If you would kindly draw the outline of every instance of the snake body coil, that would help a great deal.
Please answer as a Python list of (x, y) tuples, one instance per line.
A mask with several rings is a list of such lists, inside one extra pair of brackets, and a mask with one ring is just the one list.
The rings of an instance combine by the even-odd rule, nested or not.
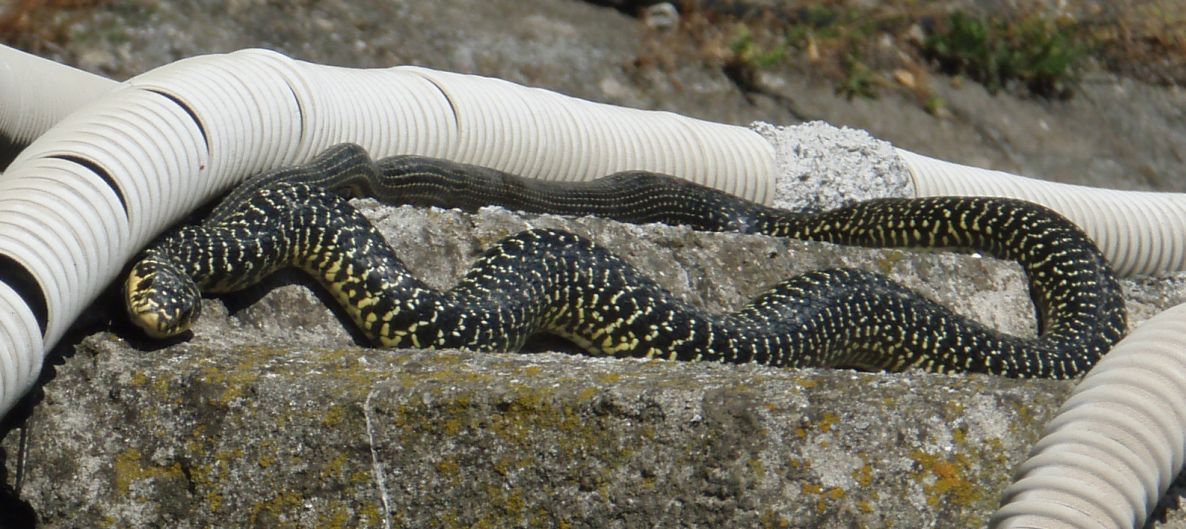
[[(232, 191), (201, 226), (183, 227), (151, 247), (131, 270), (126, 285), (129, 312), (151, 334), (163, 336), (183, 332), (198, 311), (200, 293), (239, 290), (286, 266), (300, 267), (321, 281), (368, 336), (387, 347), (458, 347), (481, 351), (514, 351), (534, 332), (562, 335), (594, 354), (759, 363), (782, 366), (841, 366), (897, 370), (912, 366), (938, 371), (972, 371), (1014, 376), (1065, 378), (1087, 369), (1125, 333), (1125, 312), (1119, 286), (1099, 251), (1076, 226), (1044, 207), (1016, 200), (993, 198), (879, 199), (813, 215), (770, 208), (671, 177), (640, 172), (620, 173), (587, 183), (552, 183), (439, 160), (403, 156), (373, 161), (358, 146), (344, 145), (330, 149), (309, 164), (262, 174)], [(753, 232), (853, 245), (966, 248), (1018, 261), (1028, 275), (1039, 322), (1039, 337), (1030, 339), (1002, 334), (958, 315), (877, 274), (848, 269), (811, 272), (780, 283), (736, 313), (715, 316), (676, 299), (626, 263), (583, 238), (556, 230), (529, 230), (494, 244), (453, 289), (439, 293), (412, 277), (375, 229), (344, 200), (329, 190), (376, 197), (385, 202), (473, 209), (493, 204), (530, 212), (597, 215), (625, 221), (685, 224), (701, 230)]]

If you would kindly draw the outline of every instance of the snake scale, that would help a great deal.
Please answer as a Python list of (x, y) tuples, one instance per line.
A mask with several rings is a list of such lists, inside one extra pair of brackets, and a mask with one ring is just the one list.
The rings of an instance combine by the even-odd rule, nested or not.
[[(373, 161), (361, 147), (343, 143), (324, 152), (309, 163), (256, 175), (229, 193), (201, 225), (181, 227), (150, 246), (132, 268), (124, 286), (129, 313), (150, 335), (169, 336), (184, 332), (199, 312), (201, 292), (227, 292), (248, 287), (279, 268), (297, 266), (321, 281), (369, 339), (388, 347), (456, 347), (479, 351), (516, 351), (532, 333), (548, 332), (568, 339), (593, 354), (769, 364), (777, 366), (836, 366), (896, 370), (915, 366), (939, 372), (968, 371), (1022, 377), (1067, 378), (1086, 370), (1123, 335), (1127, 320), (1119, 285), (1102, 255), (1081, 230), (1058, 214), (1029, 202), (1001, 198), (959, 197), (872, 200), (820, 213), (798, 213), (767, 207), (670, 176), (628, 171), (585, 183), (540, 181), (479, 167), (414, 156), (396, 156)], [(370, 223), (342, 196), (373, 196), (387, 203), (474, 209), (492, 204), (526, 212), (601, 216), (628, 222), (681, 224), (702, 230), (759, 233), (851, 245), (971, 249), (1019, 262), (1026, 273), (1040, 328), (1036, 339), (1004, 334), (961, 316), (877, 274), (849, 268), (808, 272), (776, 285), (737, 312), (713, 315), (675, 298), (631, 266), (586, 239), (562, 231), (533, 229), (508, 237), (489, 248), (454, 288), (436, 292), (411, 275)]]

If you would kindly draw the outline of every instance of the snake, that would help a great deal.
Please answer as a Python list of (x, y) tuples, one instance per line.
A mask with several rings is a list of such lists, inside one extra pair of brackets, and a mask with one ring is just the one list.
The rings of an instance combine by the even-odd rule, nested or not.
[[(761, 364), (789, 367), (838, 367), (895, 371), (917, 368), (938, 372), (979, 372), (1011, 377), (1071, 378), (1091, 367), (1126, 331), (1126, 313), (1120, 287), (1104, 256), (1079, 227), (1047, 207), (1016, 199), (987, 197), (881, 198), (816, 212), (791, 211), (759, 204), (676, 177), (644, 171), (621, 172), (584, 182), (558, 182), (520, 176), (489, 168), (412, 155), (372, 159), (363, 147), (346, 143), (326, 149), (307, 163), (260, 173), (231, 190), (201, 223), (177, 227), (146, 248), (131, 267), (123, 288), (130, 318), (152, 336), (167, 337), (185, 333), (200, 314), (201, 296), (244, 289), (283, 267), (301, 268), (320, 282), (367, 338), (384, 347), (444, 348), (513, 352), (538, 332), (561, 336), (593, 355)], [(625, 222), (685, 225), (697, 230), (754, 233), (857, 246), (941, 248), (981, 252), (1018, 262), (1025, 273), (1038, 324), (1036, 337), (1005, 334), (953, 311), (877, 273), (848, 268), (811, 271), (783, 280), (732, 313), (712, 313), (675, 297), (628, 263), (586, 238), (556, 229), (529, 229), (491, 244), (453, 287), (436, 291), (414, 276), (376, 230), (347, 200), (366, 195), (387, 203), (475, 210), (491, 204), (530, 213), (599, 216)]]

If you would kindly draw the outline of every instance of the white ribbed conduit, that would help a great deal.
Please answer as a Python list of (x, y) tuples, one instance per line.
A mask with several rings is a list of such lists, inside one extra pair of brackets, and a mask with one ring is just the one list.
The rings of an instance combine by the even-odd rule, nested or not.
[(1116, 346), (1084, 378), (1057, 415), (1047, 426), (1045, 435), (1032, 450), (1029, 459), (1018, 468), (1015, 482), (1005, 490), (1001, 509), (990, 520), (991, 529), (1067, 529), (1076, 528), (1127, 529), (1140, 527), (1181, 469), (1186, 445), (1186, 303), (1166, 310), (1143, 324)]
[[(320, 135), (344, 134), (376, 155), (408, 152), (489, 166), (530, 177), (563, 180), (588, 180), (626, 169), (645, 167), (682, 177), (766, 204), (772, 199), (774, 182), (773, 147), (748, 128), (705, 122), (666, 112), (648, 112), (594, 103), (535, 88), (527, 88), (502, 80), (410, 67), (361, 71), (307, 64), (294, 72), (302, 76), (292, 85), (317, 91), (316, 99), (297, 93), (308, 121), (323, 121), (322, 116), (333, 116), (334, 129), (312, 129), (317, 136), (305, 138), (302, 158), (330, 144)], [(305, 107), (306, 99), (318, 106)]]
[[(669, 113), (640, 111), (593, 103), (497, 80), (407, 67), (382, 70), (355, 70), (302, 63), (270, 51), (247, 50), (230, 54), (186, 59), (112, 86), (97, 100), (66, 116), (20, 153), (0, 180), (0, 411), (7, 411), (36, 379), (44, 354), (100, 290), (113, 281), (125, 262), (157, 233), (251, 173), (302, 162), (336, 142), (359, 142), (375, 156), (409, 153), (448, 158), (544, 178), (587, 179), (631, 168), (671, 173), (765, 203), (773, 194), (773, 153), (771, 145), (749, 129), (699, 121)], [(12, 130), (37, 131), (43, 120), (22, 121)], [(40, 100), (32, 108), (52, 105)]]
[(1120, 191), (1064, 184), (1031, 179), (1003, 172), (972, 167), (939, 160), (898, 149), (899, 154), (911, 172), (917, 196), (998, 196), (1019, 198), (1039, 203), (1058, 211), (1084, 229), (1100, 248), (1118, 275), (1126, 276), (1170, 272), (1186, 270), (1186, 194)]
[(119, 85), (114, 81), (5, 46), (0, 46), (0, 135), (6, 136), (16, 144), (26, 144), (56, 123), (68, 113), (90, 102)]

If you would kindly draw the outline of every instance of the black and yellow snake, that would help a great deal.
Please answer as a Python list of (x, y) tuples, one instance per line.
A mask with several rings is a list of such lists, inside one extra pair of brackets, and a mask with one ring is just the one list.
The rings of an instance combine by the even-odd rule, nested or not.
[[(166, 336), (183, 332), (198, 313), (201, 292), (225, 292), (245, 288), (281, 267), (300, 267), (323, 283), (368, 337), (385, 346), (515, 351), (534, 333), (545, 332), (565, 337), (593, 354), (769, 364), (780, 366), (839, 366), (896, 370), (914, 366), (936, 371), (968, 371), (1030, 377), (1071, 377), (1089, 367), (1123, 335), (1127, 320), (1119, 286), (1100, 252), (1076, 226), (1054, 212), (1028, 202), (998, 198), (879, 199), (816, 214), (790, 212), (756, 204), (673, 177), (641, 172), (620, 173), (587, 183), (558, 183), (524, 178), (484, 168), (404, 155), (372, 161), (361, 147), (340, 144), (309, 163), (256, 176), (232, 191), (200, 226), (182, 227), (152, 245), (132, 268), (125, 285), (129, 312), (151, 335)], [(853, 245), (973, 249), (1021, 263), (1040, 319), (1037, 338), (1007, 336), (963, 317), (879, 275), (849, 268), (810, 272), (780, 283), (734, 314), (711, 314), (676, 299), (623, 261), (581, 237), (556, 230), (529, 230), (502, 240), (486, 251), (457, 286), (441, 293), (412, 276), (374, 228), (339, 193), (377, 197), (384, 202), (471, 209), (493, 204), (530, 212), (602, 216), (629, 222), (683, 224), (701, 230), (751, 232)]]

